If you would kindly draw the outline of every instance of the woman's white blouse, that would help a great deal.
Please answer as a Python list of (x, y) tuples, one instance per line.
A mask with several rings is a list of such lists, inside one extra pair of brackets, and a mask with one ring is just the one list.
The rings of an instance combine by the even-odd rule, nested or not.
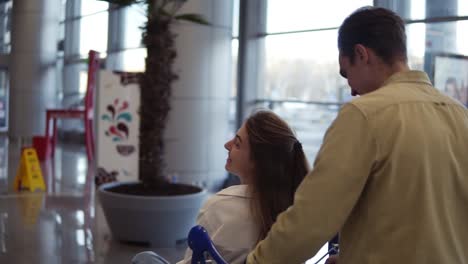
[[(251, 195), (249, 194), (247, 185), (235, 185), (220, 191), (208, 199), (200, 210), (197, 219), (197, 224), (203, 226), (209, 234), (217, 249), (225, 260), (231, 264), (243, 263), (249, 252), (255, 247), (259, 234), (259, 230), (255, 223), (251, 213), (250, 205)], [(187, 249), (184, 259), (176, 264), (188, 264), (191, 260), (192, 251)]]

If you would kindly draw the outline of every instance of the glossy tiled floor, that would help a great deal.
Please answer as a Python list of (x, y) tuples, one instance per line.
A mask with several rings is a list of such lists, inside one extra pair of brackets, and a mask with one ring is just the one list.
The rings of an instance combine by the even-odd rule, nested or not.
[[(126, 244), (113, 240), (98, 201), (95, 197), (94, 174), (87, 174), (88, 166), (84, 146), (78, 146), (70, 144), (62, 144), (57, 147), (54, 160), (45, 162), (41, 164), (48, 191), (40, 193), (15, 192), (13, 186), (15, 176), (19, 162), (21, 142), (9, 142), (5, 136), (0, 135), (0, 263), (42, 263), (46, 264), (67, 263), (130, 263), (132, 256), (141, 251), (150, 250), (157, 252), (172, 263), (181, 259), (185, 251), (185, 244), (175, 246), (171, 248), (152, 248), (146, 245)], [(306, 263), (314, 264), (327, 250), (325, 245), (316, 256)]]
[(172, 262), (180, 260), (185, 250), (185, 245), (176, 246), (172, 248), (151, 248), (145, 245), (125, 244), (113, 240), (111, 236), (98, 201), (95, 199), (93, 179), (94, 175), (87, 174), (87, 162), (84, 147), (67, 144), (57, 147), (54, 162), (49, 161), (41, 164), (47, 187), (47, 193), (16, 193), (13, 189), (13, 184), (20, 157), (20, 142), (9, 142), (5, 136), (0, 136), (0, 263), (45, 263), (49, 264), (62, 263), (130, 263), (131, 257), (138, 252), (146, 250), (154, 250)]

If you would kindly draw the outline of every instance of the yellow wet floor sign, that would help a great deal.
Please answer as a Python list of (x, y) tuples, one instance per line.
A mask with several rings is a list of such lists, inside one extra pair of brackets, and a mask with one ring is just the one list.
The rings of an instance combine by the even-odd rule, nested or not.
[(45, 185), (41, 170), (40, 164), (38, 159), (37, 154), (34, 148), (24, 148), (21, 155), (20, 164), (15, 179), (15, 187), (14, 185), (16, 191), (24, 190), (28, 190), (32, 192), (39, 190), (45, 191)]

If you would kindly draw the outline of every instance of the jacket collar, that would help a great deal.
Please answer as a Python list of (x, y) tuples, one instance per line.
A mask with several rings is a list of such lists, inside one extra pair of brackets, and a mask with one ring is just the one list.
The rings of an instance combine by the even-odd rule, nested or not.
[(391, 84), (402, 82), (411, 82), (424, 83), (429, 85), (433, 85), (432, 84), (428, 76), (425, 72), (419, 71), (412, 70), (408, 71), (398, 72), (391, 76), (384, 82), (382, 86), (385, 86)]
[(218, 192), (217, 195), (230, 196), (234, 196), (246, 198), (251, 198), (250, 190), (249, 186), (244, 184), (245, 185), (237, 185), (231, 186)]

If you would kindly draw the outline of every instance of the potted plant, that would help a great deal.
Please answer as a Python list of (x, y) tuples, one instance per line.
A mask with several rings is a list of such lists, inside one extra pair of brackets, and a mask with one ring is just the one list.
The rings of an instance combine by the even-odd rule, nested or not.
[(155, 246), (171, 246), (177, 241), (185, 238), (196, 217), (197, 212), (206, 193), (202, 188), (190, 185), (172, 183), (168, 181), (164, 174), (163, 145), (163, 135), (170, 107), (171, 85), (179, 77), (172, 69), (177, 53), (175, 47), (175, 40), (176, 36), (171, 29), (174, 23), (183, 20), (200, 24), (209, 24), (198, 14), (178, 14), (185, 1), (178, 0), (101, 0), (122, 7), (137, 3), (145, 3), (147, 7), (147, 21), (143, 28), (142, 42), (147, 49), (147, 56), (145, 62), (145, 71), (140, 75), (139, 82), (141, 94), (139, 144), (139, 178), (142, 182), (134, 183), (112, 183), (102, 185), (99, 189), (99, 196), (106, 218), (114, 237), (120, 240), (142, 242), (148, 242)]

